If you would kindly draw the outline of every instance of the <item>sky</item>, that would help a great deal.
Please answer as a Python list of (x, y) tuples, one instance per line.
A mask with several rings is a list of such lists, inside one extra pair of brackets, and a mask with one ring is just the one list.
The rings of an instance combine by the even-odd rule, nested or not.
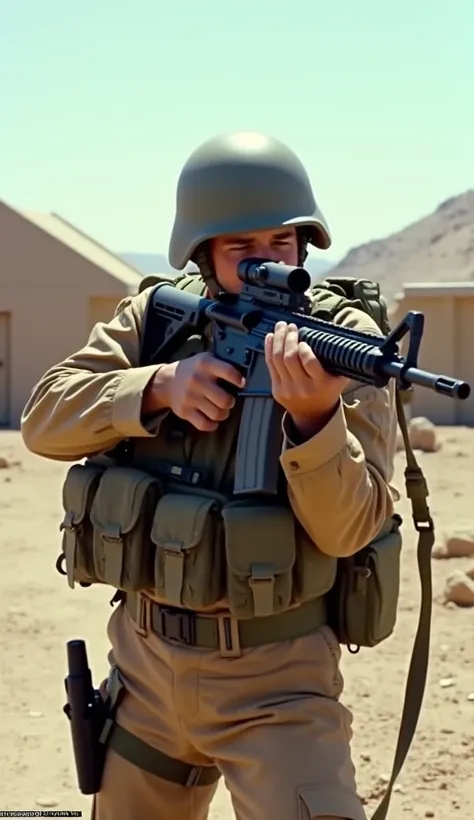
[(59, 0), (0, 0), (0, 198), (16, 208), (57, 212), (115, 251), (167, 252), (178, 174), (188, 155), (205, 139), (227, 130), (256, 130), (272, 134), (287, 143), (306, 164), (318, 202), (330, 225), (334, 243), (326, 255), (337, 260), (352, 247), (396, 231), (432, 211), (441, 201), (474, 187), (474, 8), (473, 0), (397, 0), (294, 0), (290, 3), (242, 0), (237, 4), (214, 0), (167, 2), (160, 0), (84, 0), (76, 5)]

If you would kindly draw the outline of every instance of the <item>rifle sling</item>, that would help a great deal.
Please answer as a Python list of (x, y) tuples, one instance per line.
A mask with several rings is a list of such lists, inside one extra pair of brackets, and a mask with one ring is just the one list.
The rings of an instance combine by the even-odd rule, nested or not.
[(426, 480), (417, 462), (410, 444), (406, 420), (400, 393), (397, 388), (396, 395), (396, 407), (398, 421), (402, 435), (406, 454), (405, 482), (407, 495), (411, 502), (414, 525), (419, 535), (417, 549), (417, 557), (421, 591), (419, 618), (409, 668), (405, 690), (405, 695), (400, 726), (391, 774), (385, 794), (370, 820), (385, 820), (389, 807), (393, 787), (405, 761), (415, 733), (421, 709), (426, 683), (429, 660), (431, 626), (432, 590), (431, 554), (435, 539), (434, 526), (427, 503), (428, 491)]

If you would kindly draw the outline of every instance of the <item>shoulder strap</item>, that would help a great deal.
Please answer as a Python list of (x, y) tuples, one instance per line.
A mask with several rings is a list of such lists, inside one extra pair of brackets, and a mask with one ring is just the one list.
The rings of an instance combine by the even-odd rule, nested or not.
[(429, 663), (431, 628), (432, 596), (432, 578), (431, 555), (435, 539), (434, 527), (427, 501), (429, 493), (426, 480), (411, 448), (403, 405), (399, 391), (396, 392), (397, 419), (402, 433), (406, 455), (405, 482), (407, 495), (411, 502), (414, 525), (418, 533), (417, 557), (421, 590), (419, 617), (406, 684), (404, 701), (400, 726), (390, 779), (384, 797), (370, 820), (385, 820), (389, 807), (393, 787), (405, 761), (415, 733), (423, 700)]
[(204, 296), (207, 290), (207, 286), (199, 272), (195, 274), (188, 274), (177, 280), (176, 287), (181, 290), (188, 290), (195, 295)]
[(200, 274), (197, 272), (195, 273), (183, 273), (176, 276), (171, 274), (152, 274), (144, 276), (139, 286), (138, 293), (142, 292), (148, 288), (163, 283), (171, 284), (180, 289), (186, 289), (198, 295), (203, 295), (206, 291), (206, 285)]

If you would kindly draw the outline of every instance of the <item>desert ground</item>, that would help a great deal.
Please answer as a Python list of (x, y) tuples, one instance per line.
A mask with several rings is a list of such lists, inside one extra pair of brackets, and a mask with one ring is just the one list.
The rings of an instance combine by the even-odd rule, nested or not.
[[(0, 616), (1, 620), (0, 739), (0, 811), (79, 810), (88, 818), (90, 799), (77, 792), (68, 724), (63, 712), (66, 640), (76, 637), (85, 637), (96, 684), (106, 675), (108, 644), (104, 628), (110, 612), (110, 592), (99, 588), (70, 590), (53, 565), (60, 550), (61, 482), (68, 465), (46, 461), (26, 452), (17, 431), (0, 433), (0, 456), (9, 464), (0, 470)], [(443, 603), (444, 582), (453, 569), (471, 569), (474, 559), (432, 560), (434, 583), (433, 631), (430, 670), (424, 706), (413, 746), (393, 796), (390, 818), (473, 820), (474, 811), (474, 609)], [(419, 586), (414, 535), (409, 506), (403, 494), (404, 453), (397, 454), (396, 484), (403, 490), (399, 510), (404, 517), (405, 540), (399, 620), (394, 635), (375, 650), (364, 650), (354, 657), (343, 651), (343, 668), (346, 684), (344, 702), (355, 711), (353, 751), (360, 789), (370, 817), (384, 788), (393, 758), (412, 643), (418, 616)], [(431, 509), (436, 523), (438, 545), (455, 529), (474, 530), (474, 429), (446, 428), (438, 432), (442, 447), (438, 452), (418, 454), (430, 486)], [(233, 815), (227, 791), (222, 784), (209, 816), (214, 820), (231, 820)]]

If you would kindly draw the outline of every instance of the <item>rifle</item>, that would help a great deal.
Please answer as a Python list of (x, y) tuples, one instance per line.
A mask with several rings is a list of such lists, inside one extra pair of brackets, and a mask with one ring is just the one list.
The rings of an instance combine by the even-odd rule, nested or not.
[[(166, 362), (169, 353), (193, 334), (203, 334), (210, 322), (213, 355), (231, 364), (245, 376), (246, 384), (238, 394), (244, 400), (237, 448), (234, 495), (251, 494), (277, 495), (278, 489), (278, 472), (275, 468), (280, 455), (282, 409), (272, 397), (270, 375), (265, 361), (264, 340), (278, 321), (291, 322), (299, 328), (299, 340), (307, 343), (327, 372), (378, 387), (385, 387), (392, 377), (401, 391), (406, 390), (415, 384), (449, 397), (464, 400), (470, 395), (470, 385), (463, 381), (419, 369), (417, 363), (424, 326), (424, 314), (411, 310), (386, 337), (338, 326), (329, 320), (313, 318), (309, 313), (311, 305), (307, 292), (311, 284), (311, 276), (303, 267), (286, 265), (257, 258), (249, 258), (240, 262), (237, 273), (244, 286), (239, 294), (219, 293), (214, 300), (181, 290), (168, 283), (159, 284), (153, 291), (148, 309), (143, 345), (150, 353), (149, 362)], [(408, 351), (404, 358), (399, 352), (399, 343), (409, 333)]]

